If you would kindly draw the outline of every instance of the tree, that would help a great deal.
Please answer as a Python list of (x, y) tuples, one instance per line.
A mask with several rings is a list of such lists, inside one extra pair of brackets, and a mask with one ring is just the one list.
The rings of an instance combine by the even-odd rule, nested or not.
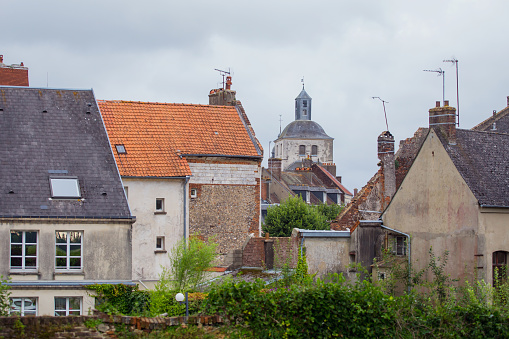
[(293, 228), (323, 230), (330, 229), (330, 226), (325, 215), (321, 214), (317, 209), (306, 204), (299, 195), (294, 197), (290, 197), (278, 206), (273, 206), (268, 208), (263, 227), (263, 232), (268, 233), (272, 236), (277, 237), (287, 237), (291, 235)]
[(9, 315), (10, 300), (9, 298), (10, 294), (9, 290), (11, 286), (7, 285), (10, 281), (10, 278), (5, 279), (1, 274), (0, 277), (0, 316), (5, 316)]
[(335, 219), (341, 212), (344, 208), (344, 206), (333, 204), (329, 205), (325, 203), (321, 203), (321, 204), (313, 206), (315, 208), (322, 214), (325, 216), (327, 221), (331, 221)]

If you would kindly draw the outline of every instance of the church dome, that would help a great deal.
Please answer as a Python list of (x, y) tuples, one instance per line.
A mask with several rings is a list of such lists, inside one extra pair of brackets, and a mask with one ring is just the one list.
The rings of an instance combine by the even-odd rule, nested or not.
[(301, 139), (333, 139), (325, 133), (324, 129), (317, 123), (313, 121), (309, 120), (295, 120), (286, 126), (282, 133), (279, 135), (278, 139), (292, 138)]

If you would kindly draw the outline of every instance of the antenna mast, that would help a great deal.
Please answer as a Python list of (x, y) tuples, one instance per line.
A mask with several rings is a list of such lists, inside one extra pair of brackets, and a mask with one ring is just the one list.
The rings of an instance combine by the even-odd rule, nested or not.
[(442, 61), (445, 62), (450, 62), (455, 64), (456, 70), (456, 78), (457, 96), (457, 118), (458, 120), (457, 125), (459, 126), (460, 119), (459, 112), (459, 87), (458, 68), (458, 61), (457, 59), (453, 57), (452, 59), (444, 60)]
[(445, 71), (440, 68), (439, 68), (435, 70), (424, 70), (422, 71), (430, 72), (434, 72), (439, 73), (438, 76), (442, 76), (443, 78), (443, 105), (445, 102)]
[(388, 122), (386, 112), (385, 103), (387, 102), (388, 104), (388, 102), (384, 100), (377, 96), (376, 97), (372, 97), (372, 99), (378, 99), (382, 102), (384, 111), (384, 113), (386, 124), (387, 131), (389, 131), (388, 124)]
[(222, 81), (223, 87), (221, 88), (225, 89), (225, 76), (230, 75), (231, 75), (230, 69), (229, 67), (228, 71), (221, 70), (219, 69), (214, 69), (219, 72), (220, 72), (220, 76), (221, 75), (223, 80)]

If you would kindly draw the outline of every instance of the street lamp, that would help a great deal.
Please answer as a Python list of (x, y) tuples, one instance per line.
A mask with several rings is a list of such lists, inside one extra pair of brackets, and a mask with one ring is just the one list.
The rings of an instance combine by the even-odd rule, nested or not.
[(185, 292), (185, 295), (179, 292), (179, 293), (176, 294), (175, 298), (177, 302), (182, 303), (185, 299), (186, 311), (186, 317), (190, 316), (189, 315), (188, 298), (188, 292)]

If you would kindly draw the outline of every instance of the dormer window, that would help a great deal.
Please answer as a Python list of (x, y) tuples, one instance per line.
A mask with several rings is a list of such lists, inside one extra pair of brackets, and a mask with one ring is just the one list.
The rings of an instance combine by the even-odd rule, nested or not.
[(120, 144), (116, 145), (115, 146), (118, 153), (119, 154), (126, 154), (126, 150), (124, 145)]
[(78, 178), (50, 178), (50, 182), (51, 194), (52, 198), (81, 198), (80, 192)]

